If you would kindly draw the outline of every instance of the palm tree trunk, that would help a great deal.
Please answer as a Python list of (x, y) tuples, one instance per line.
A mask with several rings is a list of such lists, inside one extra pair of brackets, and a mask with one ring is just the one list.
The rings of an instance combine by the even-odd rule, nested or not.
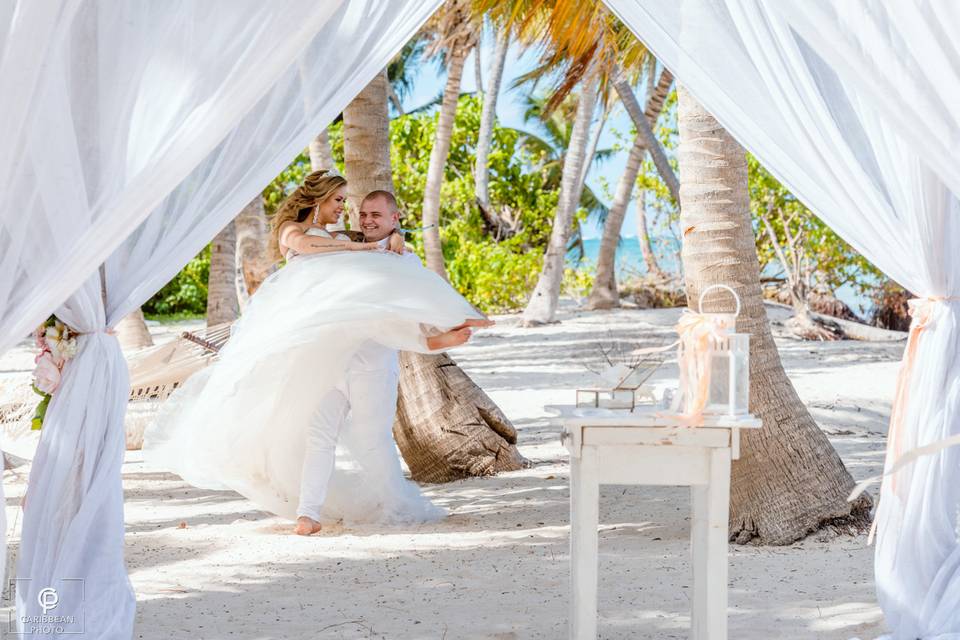
[[(486, 100), (486, 96), (482, 74), (482, 47), (483, 25), (481, 24), (477, 27), (476, 41), (474, 46), (475, 62), (474, 72), (475, 74), (475, 88), (476, 96), (482, 103)], [(491, 89), (493, 84), (491, 80)]]
[(354, 230), (359, 228), (357, 217), (360, 203), (367, 193), (378, 188), (393, 192), (393, 184), (390, 158), (389, 115), (387, 106), (389, 82), (385, 70), (372, 79), (370, 83), (352, 100), (343, 112), (344, 157), (348, 196), (350, 225)]
[(235, 226), (232, 220), (214, 238), (211, 244), (211, 255), (208, 286), (207, 309), (207, 325), (211, 326), (236, 320), (239, 314), (239, 309), (235, 279), (235, 261), (236, 239)]
[(569, 146), (566, 153), (562, 175), (560, 196), (541, 273), (533, 293), (523, 313), (523, 326), (532, 326), (554, 322), (565, 265), (566, 253), (573, 217), (579, 201), (579, 189), (592, 117), (597, 95), (596, 75), (589, 72), (583, 80)]
[(661, 72), (657, 82), (648, 94), (644, 114), (651, 127), (653, 127), (658, 119), (666, 99), (669, 94), (674, 78), (671, 72), (665, 66)]
[(679, 203), (679, 182), (659, 141), (653, 133), (651, 123), (645, 115), (632, 89), (623, 74), (617, 72), (613, 84), (639, 135), (643, 136), (657, 170), (675, 201)]
[(268, 232), (261, 194), (258, 193), (254, 198), (240, 213), (234, 221), (236, 233), (235, 282), (239, 306), (242, 310), (264, 280), (275, 270), (275, 265), (270, 257), (268, 249)]
[(122, 319), (116, 326), (116, 334), (121, 347), (124, 351), (133, 350), (149, 347), (154, 345), (152, 337), (145, 323), (145, 319), (141, 308), (137, 309)]
[(655, 254), (653, 250), (647, 225), (644, 194), (641, 190), (636, 199), (636, 221), (637, 237), (647, 271), (648, 275), (660, 279), (664, 279), (665, 275), (659, 265)]
[(335, 165), (329, 140), (328, 131), (325, 127), (311, 142), (309, 146), (309, 154), (312, 171), (325, 170), (329, 171), (333, 169)]
[[(859, 523), (869, 512), (870, 500), (867, 494), (852, 505), (845, 500), (855, 484), (835, 450), (809, 414), (784, 372), (761, 299), (759, 266), (750, 215), (745, 151), (681, 86), (679, 90), (679, 157), (684, 179), (680, 192), (681, 204), (682, 255), (688, 300), (696, 300), (705, 287), (718, 282), (734, 287), (744, 304), (736, 330), (750, 333), (750, 380), (751, 411), (763, 420), (763, 429), (743, 434), (740, 461), (734, 461), (731, 484), (730, 536), (740, 543), (789, 544), (838, 519), (849, 518)], [(704, 303), (710, 310), (720, 310), (719, 301)]]
[(598, 258), (596, 274), (591, 292), (587, 300), (586, 307), (592, 309), (607, 309), (620, 306), (616, 279), (616, 253), (620, 238), (620, 234), (627, 207), (631, 199), (638, 172), (646, 149), (644, 138), (638, 134), (630, 150), (624, 170), (620, 177), (612, 204), (605, 221)]
[(509, 420), (490, 398), (446, 354), (433, 356), (402, 352), (400, 360), (401, 372), (397, 415), (393, 430), (395, 439), (414, 480), (425, 482), (445, 482), (471, 476), (493, 475), (500, 472), (520, 469), (529, 464), (516, 448), (517, 432)]
[(593, 129), (590, 142), (585, 153), (582, 169), (576, 190), (576, 200), (578, 205), (582, 196), (586, 180), (595, 157), (597, 148), (610, 112), (610, 103), (606, 103), (603, 107), (600, 118), (595, 128)]
[(422, 209), (423, 241), (427, 266), (447, 280), (439, 231), (440, 196), (446, 162), (451, 142), (453, 127), (457, 109), (463, 69), (466, 58), (470, 51), (464, 47), (455, 47), (448, 51), (447, 64), (447, 79), (438, 118), (436, 132), (429, 162)]
[[(489, 77), (489, 86), (484, 94), (476, 152), (475, 169), (475, 179), (478, 205), (485, 210), (490, 210), (489, 189), (489, 175), (488, 160), (494, 129), (496, 110), (502, 79), (505, 59), (509, 44), (509, 31), (505, 29), (498, 35), (493, 62)], [(480, 62), (480, 48), (476, 47), (478, 69)]]
[[(434, 481), (519, 469), (525, 461), (516, 448), (516, 434), (510, 422), (483, 391), (446, 355), (425, 355), (402, 352), (397, 415), (393, 431), (401, 453), (415, 479)], [(360, 176), (371, 158), (381, 159), (373, 176), (364, 182), (363, 193), (377, 189), (393, 191), (389, 147), (386, 91), (368, 92), (362, 114), (379, 114), (382, 122), (373, 117), (352, 118), (352, 133), (344, 138), (345, 173), (349, 176)], [(381, 106), (372, 103), (373, 98), (381, 100)]]
[[(652, 128), (659, 117), (673, 78), (665, 68), (658, 82), (650, 93), (642, 120), (651, 130), (649, 135), (642, 132), (636, 136), (634, 144), (629, 153), (627, 163), (618, 183), (617, 190), (605, 223), (598, 257), (597, 270), (593, 287), (586, 306), (593, 309), (606, 309), (620, 306), (616, 280), (616, 253), (619, 243), (622, 226), (643, 157), (652, 136)], [(641, 244), (649, 272), (652, 260), (654, 267), (652, 273), (661, 273), (649, 246), (649, 238), (644, 220)], [(617, 89), (628, 91), (633, 95), (632, 89), (627, 85)], [(638, 214), (642, 214), (642, 209), (638, 208)]]

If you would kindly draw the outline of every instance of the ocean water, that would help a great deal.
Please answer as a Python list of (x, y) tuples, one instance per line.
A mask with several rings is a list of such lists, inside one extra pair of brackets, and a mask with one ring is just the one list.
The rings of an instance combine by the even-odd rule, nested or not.
[[(645, 274), (647, 270), (644, 263), (641, 249), (636, 237), (622, 237), (617, 252), (617, 277), (622, 280), (628, 277)], [(862, 318), (868, 318), (873, 306), (869, 298), (859, 294), (846, 284), (834, 294)], [(661, 269), (673, 273), (679, 273), (678, 257), (676, 251), (670, 249), (673, 243), (662, 242), (655, 246)], [(600, 247), (600, 237), (584, 240), (584, 252), (583, 265), (595, 267)], [(568, 264), (574, 265), (579, 253), (575, 250), (568, 253)]]

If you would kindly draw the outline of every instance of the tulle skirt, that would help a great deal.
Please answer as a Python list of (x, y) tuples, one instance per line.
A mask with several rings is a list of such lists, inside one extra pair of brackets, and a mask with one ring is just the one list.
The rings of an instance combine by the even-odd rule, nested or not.
[[(425, 333), (429, 328), (447, 329), (481, 315), (444, 280), (415, 261), (390, 253), (345, 252), (297, 257), (264, 282), (233, 329), (232, 335), (216, 363), (191, 377), (167, 402), (145, 434), (144, 457), (150, 465), (170, 470), (198, 488), (235, 490), (265, 510), (292, 520), (296, 517), (307, 430), (312, 415), (327, 392), (344, 379), (352, 356), (367, 339), (398, 350), (426, 352)], [(418, 487), (401, 477), (379, 478), (358, 470), (346, 445), (339, 444), (337, 463), (323, 511), (324, 519), (363, 522), (426, 521), (443, 514), (420, 494)]]

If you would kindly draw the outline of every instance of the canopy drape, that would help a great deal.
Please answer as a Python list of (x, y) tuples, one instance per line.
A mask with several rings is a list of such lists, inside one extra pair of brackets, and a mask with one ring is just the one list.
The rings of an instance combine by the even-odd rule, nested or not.
[[(904, 398), (898, 405), (903, 414), (891, 424), (886, 468), (906, 451), (960, 433), (960, 163), (956, 161), (960, 135), (960, 4), (951, 0), (853, 1), (809, 0), (799, 3), (758, 0), (605, 0), (614, 11), (717, 119), (753, 154), (824, 221), (889, 276), (920, 297), (912, 329), (915, 354), (908, 349), (903, 366)], [(957, 532), (960, 503), (960, 449), (952, 448), (924, 457), (883, 481), (877, 516), (876, 579), (878, 597), (894, 639), (960, 637), (960, 551)]]
[(59, 615), (76, 615), (89, 638), (130, 638), (136, 604), (123, 561), (123, 511), (121, 475), (124, 447), (123, 421), (128, 391), (127, 369), (118, 342), (107, 330), (161, 287), (294, 158), (386, 64), (437, 7), (440, 1), (312, 0), (222, 0), (133, 3), (122, 0), (25, 0), (0, 7), (0, 186), (0, 351), (6, 350), (55, 310), (61, 319), (84, 334), (49, 407), (30, 477), (17, 576), (18, 616), (40, 615), (37, 592), (49, 586), (60, 590)]

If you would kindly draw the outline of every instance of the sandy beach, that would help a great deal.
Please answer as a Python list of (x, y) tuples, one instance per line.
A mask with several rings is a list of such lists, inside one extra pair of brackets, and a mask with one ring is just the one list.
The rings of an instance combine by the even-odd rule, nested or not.
[[(518, 328), (518, 316), (505, 316), (452, 355), (513, 420), (520, 433), (520, 451), (535, 464), (520, 472), (424, 487), (429, 496), (452, 513), (442, 523), (399, 529), (356, 527), (333, 529), (310, 539), (291, 535), (291, 524), (257, 509), (238, 494), (194, 489), (173, 475), (144, 465), (139, 451), (129, 451), (124, 466), (127, 563), (138, 602), (135, 637), (151, 640), (184, 637), (209, 638), (557, 639), (566, 637), (568, 618), (568, 460), (543, 405), (573, 402), (575, 388), (594, 378), (583, 362), (599, 362), (598, 343), (616, 340), (665, 342), (680, 310), (627, 310), (584, 313), (568, 306), (560, 315), (561, 323), (537, 329)], [(876, 637), (884, 628), (873, 585), (873, 552), (865, 538), (824, 532), (787, 547), (730, 546), (730, 637), (739, 639)], [(600, 637), (608, 639), (687, 638), (690, 606), (689, 493), (687, 489), (604, 486), (600, 496)], [(792, 382), (857, 480), (877, 473), (882, 466), (884, 438), (902, 342), (802, 342), (780, 335), (777, 342)], [(15, 566), (22, 518), (18, 507), (29, 465), (4, 473), (10, 568)], [(26, 381), (33, 360), (26, 342), (0, 359), (0, 382)], [(167, 339), (194, 323), (153, 327), (159, 339)], [(663, 384), (676, 377), (676, 366), (666, 363), (653, 378)], [(787, 315), (782, 309), (769, 309), (774, 322)]]

